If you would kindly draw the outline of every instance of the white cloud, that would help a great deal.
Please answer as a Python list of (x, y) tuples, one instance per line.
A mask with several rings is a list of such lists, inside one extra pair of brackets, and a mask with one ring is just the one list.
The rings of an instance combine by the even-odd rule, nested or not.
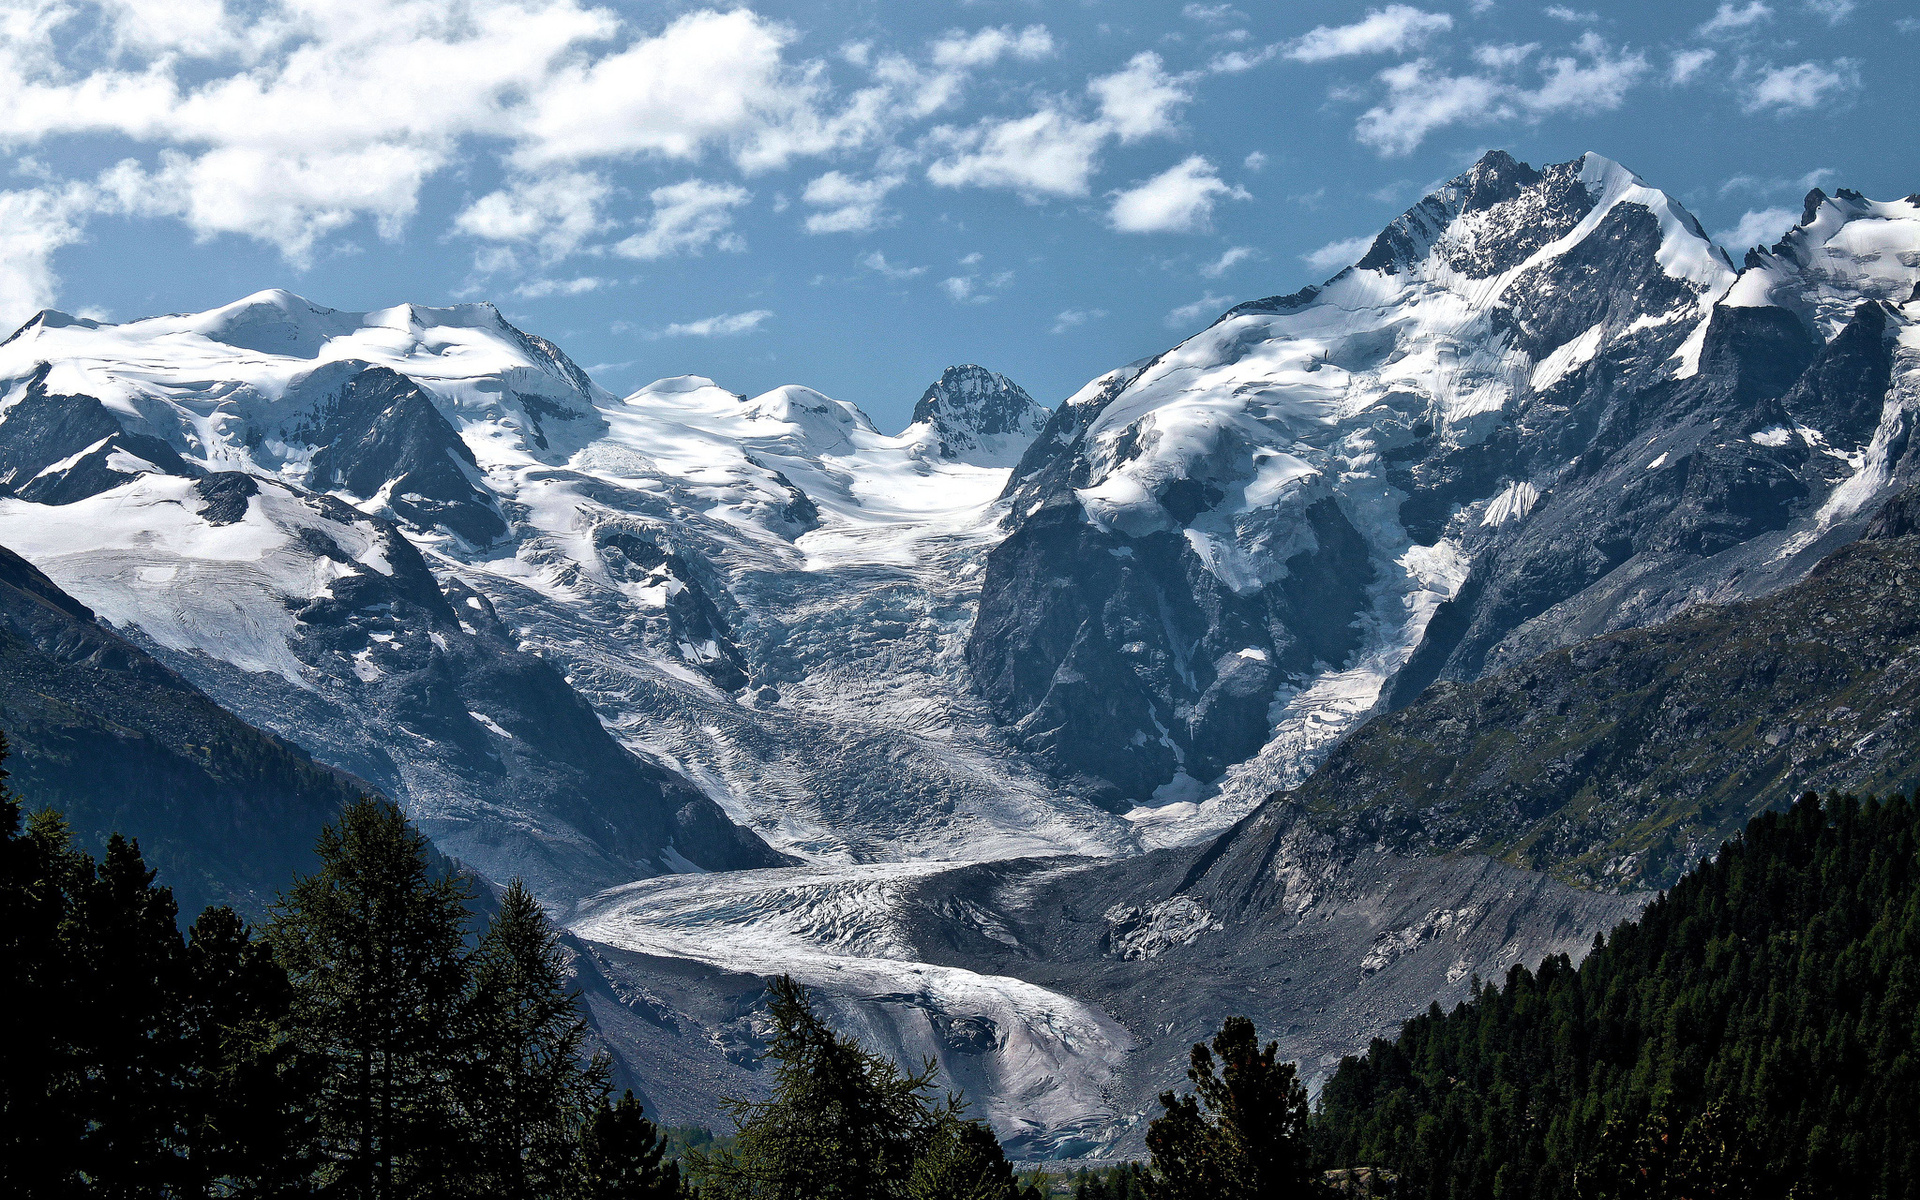
[(1300, 256), (1301, 260), (1317, 272), (1334, 273), (1357, 262), (1369, 249), (1374, 239), (1368, 236), (1357, 236), (1352, 238), (1337, 240)]
[(1319, 26), (1295, 40), (1285, 52), (1287, 57), (1301, 62), (1320, 62), (1347, 56), (1383, 53), (1399, 53), (1421, 44), (1432, 35), (1452, 29), (1453, 17), (1444, 13), (1431, 13), (1403, 4), (1390, 4), (1384, 8), (1371, 11), (1359, 22), (1343, 26)]
[(1252, 198), (1242, 188), (1224, 183), (1206, 157), (1196, 155), (1130, 189), (1116, 193), (1109, 214), (1110, 223), (1118, 231), (1136, 233), (1192, 232), (1208, 229), (1215, 204), (1220, 197), (1241, 200)]
[(1052, 37), (1046, 26), (1035, 24), (1017, 32), (1010, 26), (983, 28), (971, 35), (955, 30), (932, 43), (930, 57), (935, 65), (944, 68), (974, 68), (990, 65), (1007, 56), (1033, 62), (1050, 56), (1056, 50)]
[(1062, 334), (1093, 321), (1101, 319), (1108, 315), (1107, 310), (1096, 308), (1092, 309), (1068, 309), (1059, 313), (1051, 330), (1054, 335)]
[(738, 335), (754, 331), (766, 320), (775, 314), (769, 310), (754, 310), (735, 314), (721, 314), (685, 323), (672, 323), (648, 336), (655, 338), (695, 337), (708, 338)]
[(1058, 108), (1045, 107), (1023, 118), (986, 120), (965, 129), (935, 128), (929, 140), (932, 146), (947, 150), (949, 155), (934, 162), (927, 169), (928, 180), (942, 187), (1005, 187), (1028, 198), (1085, 196), (1108, 130), (1101, 123), (1084, 120)]
[(1563, 5), (1552, 5), (1542, 10), (1545, 15), (1553, 19), (1568, 23), (1580, 24), (1597, 22), (1600, 18), (1598, 11), (1576, 10)]
[(56, 251), (83, 239), (85, 221), (97, 200), (83, 185), (73, 184), (0, 192), (0, 331), (10, 332), (40, 309), (56, 303), (59, 280), (52, 263)]
[(1473, 53), (1474, 61), (1489, 69), (1506, 70), (1517, 67), (1523, 63), (1539, 48), (1538, 43), (1520, 44), (1487, 44), (1476, 47)]
[[(1014, 279), (1014, 273), (1008, 269), (989, 276), (983, 276), (977, 273), (951, 277), (943, 280), (940, 285), (955, 303), (984, 304), (995, 298), (994, 293), (1006, 287)], [(978, 254), (962, 259), (963, 263), (978, 262)]]
[(1772, 207), (1761, 210), (1748, 210), (1732, 228), (1712, 233), (1713, 240), (1736, 254), (1753, 246), (1772, 244), (1799, 221), (1799, 210), (1780, 207)]
[(612, 280), (596, 277), (578, 277), (570, 279), (538, 278), (525, 282), (514, 289), (514, 294), (521, 299), (537, 299), (555, 296), (575, 296), (592, 292), (612, 285)]
[(1164, 319), (1164, 324), (1171, 329), (1179, 329), (1189, 326), (1200, 318), (1217, 314), (1232, 303), (1231, 298), (1212, 295), (1208, 293), (1198, 300), (1172, 309)]
[(1898, 18), (1894, 23), (1897, 31), (1904, 34), (1911, 34), (1920, 33), (1920, 18)]
[(1227, 3), (1204, 4), (1200, 3), (1188, 3), (1182, 9), (1182, 16), (1187, 19), (1205, 23), (1218, 24), (1246, 20), (1246, 14)]
[(1424, 57), (1383, 70), (1377, 78), (1387, 86), (1386, 100), (1362, 114), (1356, 125), (1357, 139), (1387, 154), (1405, 154), (1417, 147), (1431, 131), (1455, 124), (1473, 124), (1520, 118), (1534, 122), (1557, 112), (1597, 112), (1619, 107), (1627, 91), (1643, 78), (1649, 66), (1643, 53), (1616, 52), (1591, 30), (1574, 45), (1582, 58), (1564, 55), (1545, 58), (1538, 64), (1543, 77), (1538, 87), (1530, 89), (1489, 75), (1451, 75)]
[(1244, 168), (1255, 173), (1263, 169), (1269, 158), (1264, 152), (1256, 150), (1247, 154), (1243, 162)]
[(1453, 76), (1437, 69), (1430, 59), (1421, 58), (1382, 71), (1378, 77), (1389, 88), (1386, 100), (1360, 116), (1355, 132), (1360, 141), (1389, 154), (1407, 154), (1419, 145), (1430, 131), (1455, 123), (1484, 121), (1515, 116), (1510, 87), (1497, 81), (1475, 75)]
[(613, 246), (616, 253), (635, 259), (653, 260), (678, 254), (698, 254), (711, 245), (723, 250), (744, 250), (744, 243), (730, 231), (733, 210), (749, 202), (751, 194), (739, 186), (693, 179), (655, 189), (649, 194), (655, 209), (640, 231)]
[(1763, 22), (1770, 20), (1773, 14), (1772, 8), (1761, 0), (1752, 0), (1740, 8), (1732, 3), (1720, 3), (1714, 16), (1699, 27), (1698, 31), (1702, 36), (1721, 37), (1741, 33)]
[(1672, 57), (1668, 75), (1669, 81), (1675, 84), (1686, 84), (1703, 68), (1717, 57), (1717, 52), (1711, 49), (1697, 49), (1675, 52)]
[(452, 224), (457, 232), (488, 241), (534, 245), (543, 259), (554, 261), (576, 252), (607, 225), (600, 211), (613, 190), (605, 179), (593, 173), (559, 172), (549, 175), (515, 178), (508, 187), (482, 196), (456, 215)]
[(1731, 177), (1722, 183), (1716, 191), (1722, 196), (1741, 191), (1764, 195), (1768, 194), (1789, 193), (1799, 196), (1820, 185), (1837, 173), (1833, 168), (1819, 167), (1795, 177), (1769, 177), (1765, 178), (1742, 174)]
[(883, 208), (884, 198), (904, 181), (898, 174), (880, 176), (865, 180), (854, 179), (838, 171), (830, 171), (810, 181), (802, 194), (803, 202), (822, 210), (809, 215), (804, 224), (806, 231), (813, 234), (870, 231), (887, 222), (888, 216)]
[(1217, 278), (1240, 263), (1256, 256), (1257, 252), (1254, 248), (1246, 246), (1233, 246), (1228, 249), (1217, 259), (1200, 267), (1201, 274), (1209, 278)]
[(1784, 67), (1767, 69), (1748, 87), (1742, 101), (1743, 108), (1748, 114), (1770, 109), (1781, 114), (1815, 108), (1830, 99), (1860, 88), (1857, 62), (1841, 57), (1828, 65), (1810, 61)]
[(923, 274), (929, 269), (925, 266), (915, 266), (909, 267), (891, 263), (881, 251), (874, 251), (862, 257), (859, 261), (860, 265), (893, 280), (903, 280), (916, 277)]
[(1850, 17), (1857, 7), (1856, 0), (1806, 0), (1807, 9), (1826, 20), (1831, 24), (1840, 24)]
[(1218, 54), (1208, 61), (1206, 71), (1216, 74), (1232, 74), (1244, 72), (1267, 62), (1283, 49), (1281, 44), (1275, 43), (1249, 50), (1234, 50)]
[(1158, 54), (1144, 52), (1134, 56), (1121, 71), (1092, 80), (1088, 89), (1097, 99), (1105, 126), (1123, 142), (1133, 142), (1149, 136), (1171, 132), (1179, 108), (1192, 98), (1180, 81), (1168, 76)]

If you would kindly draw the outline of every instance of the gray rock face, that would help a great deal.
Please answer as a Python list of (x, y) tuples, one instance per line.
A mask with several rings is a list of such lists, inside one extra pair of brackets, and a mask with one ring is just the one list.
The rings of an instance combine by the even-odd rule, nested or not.
[(1009, 466), (1019, 457), (1052, 415), (1012, 380), (979, 366), (972, 364), (947, 367), (916, 403), (909, 428), (903, 436), (917, 440), (941, 458), (984, 466)]

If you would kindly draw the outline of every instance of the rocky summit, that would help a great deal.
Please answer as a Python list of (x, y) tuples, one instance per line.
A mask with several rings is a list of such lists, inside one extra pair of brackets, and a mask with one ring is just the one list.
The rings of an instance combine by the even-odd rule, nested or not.
[[(110, 324), (46, 311), (0, 345), (0, 547), (0, 715), (31, 778), (166, 849), (208, 896), (260, 897), (302, 860), (286, 840), (363, 787), (390, 795), (448, 853), (496, 884), (522, 877), (572, 934), (577, 985), (627, 1084), (669, 1121), (719, 1122), (718, 1096), (758, 1092), (763, 978), (785, 972), (816, 988), (836, 1021), (895, 1056), (930, 1056), (1012, 1145), (1034, 1158), (1136, 1149), (1155, 1092), (1180, 1080), (1188, 1046), (1233, 1012), (1251, 1013), (1316, 1080), (1368, 1039), (1510, 965), (1582, 950), (1748, 816), (1812, 785), (1872, 788), (1911, 781), (1915, 415), (1920, 409), (1920, 200), (1809, 193), (1800, 222), (1774, 247), (1718, 247), (1675, 199), (1598, 154), (1535, 168), (1496, 150), (1394, 220), (1356, 264), (1321, 284), (1238, 305), (1182, 344), (1103, 374), (1050, 409), (984, 366), (949, 366), (891, 434), (855, 406), (795, 384), (746, 397), (707, 377), (665, 378), (622, 398), (488, 305), (339, 312), (275, 290), (206, 312)], [(112, 725), (169, 781), (132, 808), (98, 809), (116, 784), (84, 769)]]

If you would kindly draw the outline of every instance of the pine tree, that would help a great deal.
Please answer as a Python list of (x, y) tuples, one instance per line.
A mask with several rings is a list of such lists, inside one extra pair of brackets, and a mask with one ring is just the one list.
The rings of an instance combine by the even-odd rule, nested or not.
[(617, 1104), (600, 1106), (590, 1114), (582, 1129), (578, 1165), (578, 1200), (673, 1200), (688, 1195), (677, 1164), (665, 1161), (666, 1141), (629, 1090)]
[(294, 984), (293, 1020), (303, 1052), (315, 1058), (320, 1074), (317, 1096), (322, 1187), (355, 1200), (401, 1200), (459, 1194), (475, 1162), (456, 1105), (454, 1079), (462, 1054), (462, 1023), (468, 976), (466, 888), (454, 879), (433, 876), (424, 839), (391, 803), (368, 799), (351, 806), (319, 838), (320, 870), (296, 881), (275, 910), (268, 938)]
[(1293, 1063), (1276, 1062), (1277, 1043), (1260, 1047), (1252, 1023), (1243, 1017), (1229, 1017), (1209, 1048), (1204, 1043), (1192, 1046), (1189, 1076), (1196, 1091), (1176, 1099), (1171, 1092), (1161, 1095), (1163, 1115), (1151, 1122), (1147, 1138), (1155, 1173), (1147, 1188), (1157, 1200), (1250, 1200), (1309, 1195), (1318, 1190), (1309, 1168), (1307, 1140), (1308, 1103)]
[(939, 1120), (926, 1095), (935, 1070), (929, 1061), (919, 1073), (903, 1073), (892, 1061), (870, 1052), (853, 1039), (837, 1035), (814, 1010), (808, 991), (786, 976), (770, 983), (770, 1013), (776, 1030), (766, 1055), (777, 1063), (774, 1094), (767, 1102), (731, 1101), (740, 1129), (735, 1149), (698, 1160), (713, 1200), (893, 1200), (904, 1196), (916, 1160), (929, 1143)]
[(566, 957), (557, 937), (531, 893), (517, 880), (508, 889), (473, 959), (473, 984), (466, 1015), (469, 1044), (456, 1078), (463, 1119), (471, 1126), (477, 1163), (469, 1181), (479, 1195), (510, 1198), (554, 1195), (575, 1175), (574, 1156), (580, 1144), (576, 1131), (604, 1101), (607, 1090), (605, 1059), (582, 1063), (586, 1025), (565, 985)]

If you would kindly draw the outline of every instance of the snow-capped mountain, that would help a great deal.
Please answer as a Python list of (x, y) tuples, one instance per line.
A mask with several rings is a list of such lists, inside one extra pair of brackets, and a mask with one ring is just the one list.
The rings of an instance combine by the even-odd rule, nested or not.
[[(1597, 896), (1515, 866), (1296, 847), (1234, 858), (1289, 877), (1286, 905), (1229, 904), (1187, 887), (1213, 862), (1193, 844), (1300, 780), (1358, 723), (1442, 680), (1470, 681), (1572, 640), (1790, 586), (1915, 477), (1909, 433), (1920, 398), (1920, 203), (1813, 194), (1799, 228), (1738, 267), (1673, 199), (1595, 154), (1536, 170), (1496, 151), (1393, 222), (1359, 263), (1318, 287), (1241, 305), (1179, 347), (1101, 375), (1050, 413), (1009, 380), (974, 365), (947, 369), (895, 435), (854, 407), (798, 385), (744, 397), (700, 376), (661, 380), (621, 399), (487, 305), (339, 313), (272, 291), (205, 313), (110, 325), (46, 312), (0, 346), (0, 542), (233, 712), (390, 791), (446, 849), (496, 879), (523, 874), (590, 941), (596, 1021), (647, 1051), (632, 1081), (676, 1097), (674, 1119), (711, 1119), (711, 1092), (742, 1084), (753, 1025), (742, 976), (790, 970), (883, 1050), (936, 1057), (1007, 1134), (1035, 1153), (1114, 1144), (1236, 992), (1322, 1059), (1510, 962), (1579, 947), (1639, 899)], [(1185, 999), (1190, 978), (1153, 980), (1166, 953), (1217, 982)]]
[(1688, 603), (1762, 593), (1785, 585), (1865, 521), (1871, 504), (1905, 478), (1910, 389), (1888, 386), (1915, 309), (1902, 310), (1920, 274), (1920, 213), (1912, 200), (1876, 205), (1850, 194), (1810, 197), (1804, 224), (1740, 274), (1679, 203), (1597, 154), (1536, 171), (1496, 151), (1393, 222), (1359, 263), (1319, 287), (1238, 306), (1201, 334), (1151, 360), (1102, 377), (1062, 406), (1011, 481), (1012, 533), (992, 554), (968, 658), (977, 684), (1025, 747), (1112, 807), (1150, 819), (1189, 809), (1151, 806), (1196, 799), (1213, 828), (1310, 770), (1331, 744), (1384, 701), (1406, 703), (1434, 678), (1469, 679), (1499, 663), (1608, 628), (1654, 621)]

